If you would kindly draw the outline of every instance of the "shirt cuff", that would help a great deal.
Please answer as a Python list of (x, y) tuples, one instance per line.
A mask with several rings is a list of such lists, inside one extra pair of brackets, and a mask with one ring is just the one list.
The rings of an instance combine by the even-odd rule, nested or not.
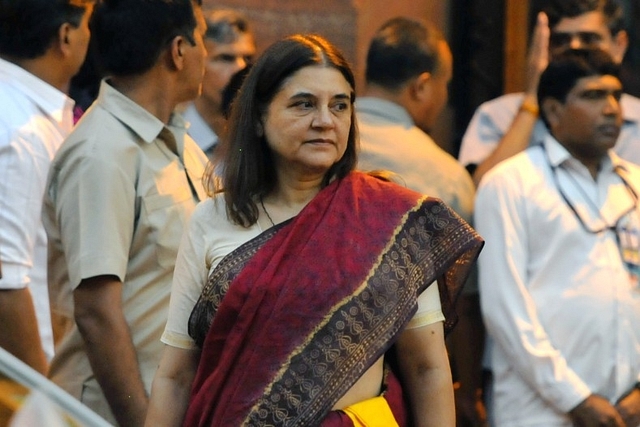
[(27, 287), (29, 283), (29, 268), (23, 265), (16, 264), (3, 261), (2, 264), (2, 277), (0, 280), (0, 289), (22, 289)]
[(568, 413), (577, 406), (589, 396), (593, 393), (586, 384), (572, 371), (568, 373), (568, 378), (556, 385), (557, 388), (550, 398), (550, 403), (564, 413)]
[(196, 344), (190, 336), (186, 336), (182, 334), (165, 330), (161, 337), (161, 342), (170, 346), (188, 350), (197, 348)]

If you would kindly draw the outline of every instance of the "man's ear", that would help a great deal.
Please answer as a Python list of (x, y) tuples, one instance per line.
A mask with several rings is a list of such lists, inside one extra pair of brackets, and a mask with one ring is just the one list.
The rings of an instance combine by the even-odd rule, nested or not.
[(57, 46), (62, 55), (66, 57), (73, 54), (73, 50), (71, 44), (73, 36), (72, 31), (75, 28), (69, 23), (64, 23), (59, 27), (58, 36)]
[(548, 122), (551, 129), (552, 129), (558, 124), (561, 119), (562, 115), (564, 111), (564, 104), (558, 100), (554, 98), (545, 98), (542, 103), (540, 107), (546, 118)]
[(184, 67), (184, 52), (186, 40), (185, 41), (184, 37), (179, 35), (173, 38), (170, 45), (170, 56), (171, 64), (175, 69), (180, 70)]
[(428, 72), (423, 72), (414, 79), (411, 84), (411, 96), (416, 100), (421, 102), (427, 100), (431, 99), (431, 92), (432, 88), (431, 84), (432, 80), (432, 74)]
[(621, 63), (627, 50), (629, 43), (629, 38), (628, 34), (625, 30), (621, 30), (613, 37), (612, 44), (610, 51), (613, 58), (617, 63)]

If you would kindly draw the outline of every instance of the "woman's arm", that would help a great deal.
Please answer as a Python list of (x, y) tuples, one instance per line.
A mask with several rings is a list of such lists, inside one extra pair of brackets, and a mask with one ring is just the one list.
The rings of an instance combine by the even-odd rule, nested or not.
[(396, 348), (403, 387), (409, 398), (413, 420), (416, 427), (434, 426), (439, 427), (455, 427), (455, 414), (453, 388), (450, 368), (444, 340), (443, 322), (437, 322), (432, 324), (413, 329), (408, 329), (403, 332), (396, 343)]
[(153, 381), (150, 400), (145, 425), (149, 427), (174, 426), (181, 426), (188, 406), (190, 391), (197, 367), (200, 355), (200, 351), (196, 349), (183, 349), (165, 345), (161, 360)]

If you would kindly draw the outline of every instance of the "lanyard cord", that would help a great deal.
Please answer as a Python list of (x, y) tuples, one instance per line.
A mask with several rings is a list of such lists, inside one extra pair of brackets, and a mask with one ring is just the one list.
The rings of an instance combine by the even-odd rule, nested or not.
[(550, 168), (555, 186), (565, 203), (573, 213), (581, 225), (588, 233), (597, 234), (607, 230), (616, 231), (617, 225), (619, 221), (636, 208), (638, 203), (638, 196), (636, 192), (627, 180), (619, 172), (620, 167), (616, 166), (614, 170), (616, 174), (622, 181), (633, 200), (633, 204), (630, 210), (625, 212), (610, 226), (607, 222), (603, 217), (600, 210), (593, 200), (587, 195), (585, 191), (567, 169), (567, 175), (590, 206), (597, 214), (599, 218), (605, 226), (600, 229), (594, 230), (588, 227), (580, 215), (563, 190), (560, 184), (557, 173), (557, 169), (563, 166), (554, 166), (551, 162), (546, 147), (542, 146), (548, 164)]

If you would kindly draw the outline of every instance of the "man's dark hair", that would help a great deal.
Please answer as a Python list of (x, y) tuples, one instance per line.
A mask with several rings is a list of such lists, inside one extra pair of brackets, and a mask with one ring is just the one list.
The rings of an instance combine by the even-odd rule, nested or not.
[(623, 8), (617, 0), (551, 0), (547, 7), (543, 9), (549, 19), (549, 25), (552, 30), (563, 18), (574, 18), (589, 12), (600, 11), (604, 16), (608, 27), (613, 37), (620, 31), (624, 29), (624, 25)]
[(189, 0), (104, 0), (95, 9), (91, 23), (92, 34), (101, 71), (104, 75), (127, 76), (140, 75), (152, 68), (162, 53), (176, 36), (182, 35), (194, 46), (193, 34), (197, 24), (194, 14), (195, 1)]
[(420, 21), (402, 17), (397, 17), (388, 21), (377, 31), (372, 40), (368, 52), (366, 62), (366, 81), (393, 90), (398, 90), (410, 79), (419, 75), (424, 72), (434, 73), (440, 65), (439, 43), (445, 39), (439, 31), (425, 23)]
[[(355, 99), (355, 78), (349, 65), (342, 53), (325, 39), (317, 35), (292, 35), (271, 45), (258, 59), (249, 72), (232, 106), (228, 134), (223, 143), (222, 178), (222, 189), (216, 180), (213, 167), (209, 167), (209, 173), (205, 180), (208, 192), (223, 191), (229, 216), (232, 221), (243, 226), (249, 226), (257, 222), (258, 214), (256, 200), (273, 190), (277, 182), (275, 163), (261, 127), (262, 119), (274, 97), (282, 88), (285, 81), (299, 70), (309, 66), (331, 67), (339, 71), (352, 88), (351, 101), (352, 107)], [(354, 108), (352, 108), (351, 123), (345, 154), (326, 173), (322, 183), (325, 187), (333, 179), (341, 179), (355, 168), (358, 136)]]
[(242, 85), (252, 66), (250, 63), (247, 66), (241, 69), (232, 75), (222, 92), (221, 109), (226, 119), (229, 119), (231, 111), (231, 107)]
[[(564, 103), (568, 94), (575, 86), (578, 80), (586, 77), (608, 75), (619, 77), (620, 67), (609, 54), (600, 49), (569, 49), (555, 56), (541, 75), (537, 94), (539, 106), (542, 106), (545, 99), (552, 98)], [(549, 124), (541, 108), (541, 118), (548, 127)]]
[(225, 9), (218, 10), (214, 10), (205, 16), (207, 27), (205, 37), (219, 43), (231, 43), (238, 39), (241, 34), (251, 34), (249, 23), (245, 16), (235, 10)]
[(83, 1), (77, 0), (0, 0), (0, 56), (12, 59), (34, 59), (44, 55), (58, 37), (60, 27), (67, 22), (74, 27), (79, 27), (87, 6), (94, 2), (87, 0)]

